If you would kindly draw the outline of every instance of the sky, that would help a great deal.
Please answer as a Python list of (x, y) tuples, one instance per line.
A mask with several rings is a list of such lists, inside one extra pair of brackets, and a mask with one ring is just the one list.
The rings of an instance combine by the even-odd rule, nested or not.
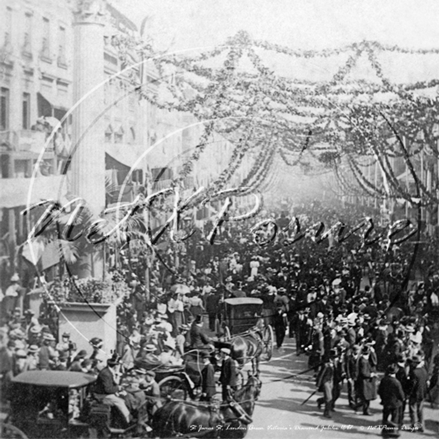
[(144, 18), (148, 16), (147, 29), (157, 43), (168, 48), (173, 41), (172, 49), (177, 50), (205, 46), (213, 46), (223, 43), (225, 39), (240, 30), (247, 30), (253, 38), (266, 40), (294, 48), (311, 49), (318, 49), (341, 46), (348, 43), (367, 39), (405, 47), (424, 48), (438, 47), (439, 39), (439, 0), (434, 0), (111, 0), (113, 4), (139, 26)]

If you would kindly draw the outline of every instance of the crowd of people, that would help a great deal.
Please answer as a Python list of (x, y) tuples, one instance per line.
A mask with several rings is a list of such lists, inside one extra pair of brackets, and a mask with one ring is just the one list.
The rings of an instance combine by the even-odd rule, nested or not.
[[(297, 207), (289, 212), (266, 212), (279, 229), (274, 240), (264, 238), (271, 235), (270, 226), (257, 233), (239, 223), (225, 222), (213, 246), (205, 238), (213, 225), (208, 223), (186, 242), (186, 263), (170, 271), (174, 263), (169, 252), (158, 252), (149, 291), (144, 286), (145, 265), (131, 263), (128, 258), (122, 258), (123, 268), (134, 291), (118, 306), (117, 361), (101, 350), (101, 339), (91, 339), (91, 352), (78, 351), (67, 333), (57, 334), (33, 315), (32, 311), (8, 305), (0, 355), (2, 385), (4, 390), (12, 377), (23, 371), (36, 369), (73, 370), (100, 375), (103, 369), (118, 367), (133, 381), (139, 395), (144, 395), (146, 377), (155, 378), (148, 370), (150, 365), (183, 365), (187, 349), (212, 350), (213, 341), (223, 337), (221, 303), (228, 297), (257, 297), (263, 300), (263, 314), (275, 331), (277, 349), (282, 351), (285, 336), (295, 338), (297, 355), (308, 354), (310, 369), (314, 371), (318, 388), (325, 395), (317, 401), (319, 406), (324, 405), (324, 416), (330, 418), (345, 382), (350, 407), (369, 416), (369, 403), (379, 395), (384, 403), (384, 421), (401, 428), (404, 423), (405, 404), (409, 406), (411, 425), (423, 431), (423, 401), (438, 383), (438, 239), (423, 240), (420, 245), (411, 240), (389, 247), (383, 239), (367, 245), (357, 232), (340, 243), (335, 235), (318, 243), (312, 231), (303, 239), (291, 244), (295, 228), (290, 218), (295, 214), (304, 228), (324, 219), (328, 226), (340, 220), (353, 226), (367, 215), (374, 218), (374, 212), (326, 207), (317, 202)], [(230, 353), (225, 347), (222, 354), (225, 367), (221, 374), (223, 400), (229, 398), (236, 386), (236, 363), (228, 360)], [(209, 401), (215, 394), (214, 371), (206, 369), (210, 361), (207, 354), (203, 359), (202, 399)], [(141, 402), (131, 402), (129, 397), (122, 401), (133, 409)], [(19, 287), (16, 277), (10, 280), (15, 292)], [(151, 397), (158, 398), (157, 389), (153, 389)], [(383, 372), (385, 376), (379, 384), (379, 376)]]

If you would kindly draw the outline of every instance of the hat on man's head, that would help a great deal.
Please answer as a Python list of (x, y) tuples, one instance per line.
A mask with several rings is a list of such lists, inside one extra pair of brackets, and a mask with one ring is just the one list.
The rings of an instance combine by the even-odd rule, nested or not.
[(121, 357), (115, 352), (110, 359), (107, 360), (107, 365), (110, 366), (114, 366), (121, 363)]
[(198, 324), (203, 323), (203, 316), (201, 314), (197, 314), (195, 319), (195, 323)]
[(45, 334), (44, 332), (43, 340), (48, 341), (56, 341), (56, 340), (52, 334), (46, 332)]
[(25, 311), (24, 314), (26, 316), (34, 316), (34, 312), (31, 310), (29, 309)]
[(423, 360), (421, 356), (419, 355), (413, 355), (410, 360), (413, 364), (418, 364), (422, 362)]
[(153, 344), (147, 344), (144, 349), (146, 350), (144, 351), (151, 352), (155, 352), (156, 350), (156, 346)]
[(25, 350), (23, 349), (17, 349), (19, 350), (15, 351), (15, 356), (18, 358), (26, 358), (27, 356), (27, 354)]
[(37, 334), (41, 333), (41, 327), (36, 325), (31, 327), (30, 332), (33, 334)]
[(89, 342), (93, 347), (99, 348), (103, 346), (103, 341), (102, 339), (97, 337), (93, 337)]
[(228, 355), (232, 354), (231, 353), (231, 350), (228, 348), (221, 348), (220, 351)]
[(21, 329), (17, 328), (9, 332), (9, 337), (12, 339), (17, 339), (21, 340), (25, 338), (25, 334), (24, 333)]
[(29, 353), (35, 353), (39, 351), (39, 347), (36, 345), (31, 345), (28, 350)]
[(398, 368), (397, 364), (393, 364), (395, 363), (388, 365), (386, 369), (386, 373), (389, 374), (396, 374), (398, 372)]
[(66, 332), (65, 331), (62, 335), (62, 338), (70, 338), (70, 333)]
[(190, 330), (190, 327), (188, 326), (189, 325), (183, 324), (179, 326), (179, 329), (182, 331), (186, 331)]

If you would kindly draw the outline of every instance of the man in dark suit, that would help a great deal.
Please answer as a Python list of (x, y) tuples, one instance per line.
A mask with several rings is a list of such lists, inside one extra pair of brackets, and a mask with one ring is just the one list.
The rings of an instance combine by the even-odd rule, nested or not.
[(122, 389), (118, 384), (118, 371), (121, 361), (120, 357), (115, 353), (107, 362), (107, 366), (100, 371), (94, 389), (94, 395), (98, 401), (108, 405), (117, 407), (123, 416), (128, 425), (130, 421), (130, 413), (123, 399), (117, 395)]
[(201, 352), (201, 356), (203, 360), (203, 368), (201, 374), (202, 380), (201, 385), (202, 393), (200, 399), (202, 401), (210, 402), (212, 397), (216, 394), (215, 378), (214, 373), (214, 367), (210, 361), (208, 352)]
[(376, 399), (376, 383), (375, 379), (377, 375), (373, 370), (369, 360), (371, 350), (369, 346), (364, 346), (361, 357), (359, 358), (358, 367), (358, 372), (357, 383), (362, 406), (364, 415), (370, 416), (371, 414), (369, 410), (370, 401)]
[[(424, 432), (424, 425), (423, 406), (427, 393), (427, 386), (428, 374), (423, 360), (420, 355), (416, 355), (411, 358), (411, 367), (409, 377), (408, 391), (409, 399), (409, 408), (412, 427), (420, 432)], [(417, 423), (415, 422), (417, 417)]]
[(231, 391), (236, 391), (238, 382), (237, 377), (237, 369), (235, 360), (232, 359), (230, 355), (231, 353), (230, 349), (226, 348), (222, 348), (221, 351), (223, 358), (221, 369), (220, 379), (219, 380), (222, 385), (222, 397), (223, 401), (230, 401), (232, 396)]
[(211, 291), (207, 297), (206, 300), (206, 309), (208, 314), (209, 320), (209, 326), (210, 330), (214, 332), (216, 328), (215, 329), (215, 324), (216, 316), (218, 311), (218, 307), (220, 299), (220, 294), (217, 292), (213, 292)]
[[(378, 393), (381, 398), (381, 403), (383, 406), (382, 425), (384, 426), (382, 432), (383, 436), (392, 436), (396, 437), (398, 435), (398, 431), (400, 414), (400, 410), (405, 399), (405, 395), (401, 384), (396, 377), (396, 374), (398, 370), (398, 366), (395, 364), (387, 366), (386, 375), (381, 381), (379, 386)], [(391, 415), (391, 422), (387, 421)]]
[(336, 350), (331, 350), (330, 354), (321, 368), (318, 374), (316, 383), (318, 390), (323, 392), (324, 396), (317, 399), (318, 408), (321, 408), (321, 404), (325, 404), (324, 413), (324, 417), (331, 418), (331, 412), (333, 401), (333, 392), (335, 369), (334, 364), (334, 360), (336, 356)]
[(208, 336), (204, 333), (202, 329), (203, 325), (203, 318), (201, 314), (198, 314), (195, 319), (191, 326), (190, 332), (189, 332), (191, 348), (208, 348), (210, 344), (210, 340)]

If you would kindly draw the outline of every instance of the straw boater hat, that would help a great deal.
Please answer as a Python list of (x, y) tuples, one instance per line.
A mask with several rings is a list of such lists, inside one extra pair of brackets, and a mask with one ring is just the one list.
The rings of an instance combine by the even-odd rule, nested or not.
[(220, 351), (228, 355), (232, 354), (231, 353), (231, 350), (227, 348), (221, 348)]
[(145, 346), (145, 350), (148, 352), (152, 352), (156, 351), (156, 346), (153, 344), (148, 344)]
[(45, 333), (43, 337), (43, 340), (50, 341), (56, 341), (56, 340), (52, 334), (50, 333)]
[(39, 351), (39, 347), (36, 345), (31, 345), (28, 350), (29, 353), (35, 353)]
[(41, 327), (39, 326), (32, 326), (30, 330), (31, 333), (33, 334), (37, 334), (41, 333)]

